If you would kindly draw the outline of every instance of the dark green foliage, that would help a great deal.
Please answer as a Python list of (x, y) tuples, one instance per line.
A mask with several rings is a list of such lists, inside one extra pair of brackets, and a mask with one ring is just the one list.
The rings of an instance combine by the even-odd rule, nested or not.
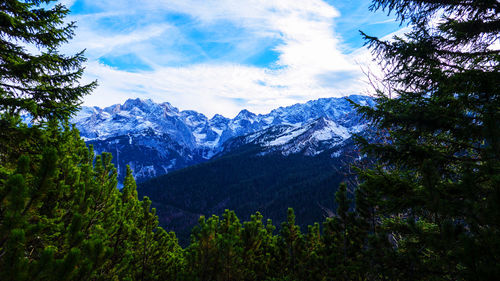
[[(311, 181), (324, 186), (321, 195), (336, 200), (337, 213), (321, 225), (314, 223), (304, 234), (296, 223), (295, 212), (290, 207), (278, 233), (269, 219), (265, 225), (261, 213), (252, 214), (249, 221), (241, 223), (234, 212), (225, 210), (221, 216), (201, 217), (191, 236), (191, 244), (185, 249), (180, 248), (175, 234), (158, 227), (158, 218), (149, 198), (139, 201), (135, 182), (128, 167), (122, 191), (117, 190), (117, 174), (108, 153), (97, 156), (65, 121), (76, 108), (80, 99), (94, 85), (76, 86), (76, 80), (81, 74), (81, 54), (68, 58), (57, 54), (56, 47), (72, 36), (72, 24), (65, 26), (62, 20), (68, 11), (63, 7), (39, 8), (52, 1), (11, 1), (0, 2), (0, 127), (0, 280), (424, 280), (495, 280), (500, 274), (500, 124), (499, 53), (493, 45), (500, 31), (499, 1), (459, 1), (375, 0), (373, 9), (386, 9), (414, 26), (407, 36), (388, 43), (366, 36), (373, 49), (385, 63), (387, 75), (384, 81), (397, 96), (392, 98), (379, 91), (377, 108), (360, 107), (360, 111), (380, 128), (380, 136), (372, 144), (360, 137), (364, 150), (380, 160), (372, 169), (360, 169), (361, 184), (354, 190), (342, 183), (334, 196), (328, 192), (340, 179), (326, 176), (308, 181), (303, 179), (315, 174), (308, 170), (277, 181), (270, 176), (281, 168), (296, 171), (297, 166), (265, 166), (254, 157), (254, 166), (267, 171), (262, 174), (242, 172), (247, 180), (231, 186), (231, 193), (239, 195), (234, 207), (246, 211), (260, 207), (254, 202), (244, 202), (250, 192), (261, 193), (279, 202), (280, 197), (305, 198)], [(228, 172), (206, 180), (226, 183), (238, 175), (241, 159), (233, 155), (202, 166), (208, 169), (217, 165), (228, 166)], [(191, 199), (216, 213), (226, 195), (225, 190), (211, 190), (214, 195), (207, 201)], [(37, 45), (42, 51), (40, 55), (29, 55), (13, 41)], [(39, 121), (31, 127), (21, 123), (20, 113), (29, 113)], [(201, 199), (212, 185), (196, 185)], [(174, 206), (185, 198), (174, 192), (170, 204)], [(277, 186), (290, 185), (288, 189), (258, 189), (265, 185)], [(189, 204), (190, 210), (196, 217), (201, 213), (196, 204)], [(183, 181), (199, 182), (192, 167), (190, 176)], [(442, 14), (442, 20), (431, 25), (432, 15)], [(281, 159), (269, 157), (265, 161), (279, 164)], [(178, 184), (174, 173), (171, 183)]]
[[(21, 1), (9, 0), (0, 2), (0, 110), (12, 116), (21, 113), (29, 113), (36, 119), (47, 120), (53, 118), (65, 118), (71, 113), (75, 112), (82, 96), (88, 94), (95, 86), (95, 82), (87, 85), (79, 85), (78, 81), (84, 71), (80, 64), (85, 60), (82, 53), (71, 56), (62, 55), (56, 50), (60, 45), (67, 42), (73, 35), (74, 23), (64, 23), (63, 19), (70, 11), (62, 5), (57, 4), (50, 8), (52, 0), (36, 0)], [(26, 51), (26, 45), (37, 48), (39, 52), (35, 54)]]
[[(396, 14), (402, 22), (410, 23), (412, 29), (405, 37), (389, 42), (366, 36), (368, 43), (385, 68), (384, 84), (389, 86), (391, 92), (379, 91), (377, 108), (361, 107), (361, 111), (384, 132), (384, 140), (374, 143), (360, 139), (366, 151), (378, 159), (379, 165), (373, 169), (362, 171), (358, 203), (363, 209), (362, 216), (371, 221), (374, 255), (388, 257), (374, 260), (379, 270), (392, 268), (390, 279), (419, 280), (488, 280), (499, 276), (500, 227), (498, 223), (500, 174), (500, 53), (494, 45), (500, 32), (500, 7), (498, 1), (483, 0), (471, 1), (453, 1), (375, 0), (372, 9), (385, 9)], [(386, 245), (388, 240), (392, 247)]]
[[(173, 277), (182, 264), (182, 253), (174, 234), (166, 232), (157, 226), (157, 218), (147, 198), (142, 202), (138, 200), (134, 181), (129, 172), (123, 195), (117, 188), (116, 170), (111, 163), (111, 155), (105, 154), (94, 157), (94, 152), (86, 146), (76, 130), (69, 128), (66, 120), (76, 111), (82, 97), (95, 87), (95, 83), (81, 86), (78, 82), (83, 70), (81, 64), (84, 60), (81, 53), (68, 57), (58, 53), (57, 48), (73, 36), (74, 23), (65, 24), (63, 20), (69, 11), (61, 5), (52, 5), (51, 1), (20, 1), (10, 0), (0, 2), (0, 280), (165, 280)], [(29, 114), (34, 122), (29, 126), (21, 122), (20, 114)], [(38, 54), (27, 53), (25, 46), (38, 48)]]
[(358, 231), (358, 222), (353, 212), (346, 212), (350, 220), (345, 220), (339, 216), (325, 221), (323, 233), (318, 223), (308, 227), (307, 233), (303, 234), (295, 223), (295, 217), (293, 209), (288, 209), (286, 221), (282, 223), (278, 236), (274, 232), (275, 228), (269, 220), (265, 226), (262, 222), (262, 216), (258, 213), (252, 215), (251, 220), (241, 224), (233, 212), (226, 210), (221, 219), (215, 215), (207, 219), (200, 218), (199, 224), (194, 228), (190, 244), (186, 249), (186, 270), (183, 274), (181, 280), (359, 280), (366, 280), (368, 268), (365, 263), (366, 259), (363, 238), (368, 236), (366, 232)]
[[(64, 23), (64, 18), (70, 11), (58, 3), (54, 5), (52, 0), (29, 0), (25, 1), (9, 0), (0, 2), (0, 113), (0, 162), (13, 163), (23, 154), (35, 149), (40, 136), (40, 130), (30, 130), (26, 125), (20, 124), (20, 114), (26, 114), (33, 118), (34, 126), (39, 126), (48, 121), (55, 120), (64, 120), (77, 110), (83, 96), (89, 94), (96, 85), (95, 82), (85, 85), (81, 85), (78, 80), (83, 75), (83, 69), (81, 65), (85, 60), (82, 52), (72, 56), (60, 54), (57, 49), (71, 38), (75, 27), (74, 23)], [(31, 52), (27, 49), (37, 50)]]
[(187, 250), (187, 257), (191, 270), (189, 270), (195, 279), (204, 280), (245, 280), (245, 266), (245, 262), (243, 259), (243, 242), (241, 238), (241, 224), (235, 214), (231, 211), (226, 210), (221, 221), (217, 216), (213, 216), (207, 220), (204, 217), (200, 218), (199, 225), (193, 230), (192, 243)]
[(251, 215), (257, 211), (261, 213), (265, 220), (270, 219), (276, 222), (280, 222), (286, 220), (286, 213), (282, 211), (292, 206), (297, 215), (297, 224), (306, 229), (307, 225), (323, 220), (329, 209), (333, 213), (336, 209), (334, 194), (338, 185), (345, 176), (346, 170), (344, 161), (349, 161), (349, 156), (338, 158), (331, 158), (328, 152), (313, 157), (301, 155), (294, 155), (284, 156), (280, 154), (272, 154), (260, 156), (255, 156), (259, 151), (251, 150), (247, 152), (231, 154), (205, 163), (183, 169), (139, 184), (138, 191), (141, 196), (147, 196), (153, 199), (153, 206), (157, 208), (161, 225), (176, 232), (182, 244), (187, 245), (191, 228), (196, 224), (200, 214), (208, 216), (212, 214), (221, 215), (225, 209), (234, 210), (240, 218), (249, 219)]
[(117, 188), (116, 171), (112, 164), (109, 153), (97, 156), (94, 162), (93, 152), (88, 149), (75, 131), (54, 131), (50, 139), (58, 140), (45, 149), (41, 157), (35, 154), (21, 157), (18, 166), (6, 180), (1, 180), (0, 191), (4, 195), (0, 205), (0, 264), (2, 280), (46, 279), (51, 276), (60, 276), (60, 279), (75, 280), (117, 279), (144, 280), (154, 280), (171, 278), (182, 264), (182, 254), (177, 255), (181, 250), (174, 235), (167, 233), (157, 226), (157, 216), (149, 210), (150, 202), (147, 198), (142, 202), (137, 199), (134, 181), (130, 178), (125, 182), (124, 193), (120, 193)]

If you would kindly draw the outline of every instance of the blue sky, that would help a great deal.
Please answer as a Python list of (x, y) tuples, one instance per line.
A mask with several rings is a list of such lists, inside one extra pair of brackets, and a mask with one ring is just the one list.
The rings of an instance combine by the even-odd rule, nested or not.
[(371, 2), (367, 0), (329, 0), (216, 0), (63, 0), (72, 12), (68, 19), (77, 22), (76, 37), (62, 49), (69, 54), (85, 48), (87, 57), (85, 81), (97, 79), (100, 86), (93, 94), (85, 98), (85, 105), (105, 106), (122, 102), (129, 98), (150, 98), (158, 102), (168, 101), (178, 108), (196, 110), (210, 116), (217, 113), (232, 117), (245, 108), (257, 113), (264, 113), (274, 108), (318, 98), (363, 93), (370, 91), (361, 70), (373, 67), (370, 54), (363, 46), (363, 41), (357, 30), (362, 30), (372, 35), (382, 37), (402, 31), (399, 23), (382, 11), (374, 13), (367, 10)]

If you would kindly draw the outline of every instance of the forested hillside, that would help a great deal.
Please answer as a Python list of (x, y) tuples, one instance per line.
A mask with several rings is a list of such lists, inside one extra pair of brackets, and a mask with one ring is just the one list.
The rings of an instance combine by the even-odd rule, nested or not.
[[(500, 273), (500, 53), (498, 46), (500, 27), (500, 3), (495, 0), (373, 0), (372, 9), (394, 13), (403, 24), (410, 24), (410, 31), (404, 36), (387, 42), (364, 34), (368, 44), (384, 68), (383, 88), (377, 89), (377, 107), (357, 105), (358, 110), (379, 129), (377, 138), (357, 137), (357, 144), (378, 163), (370, 167), (357, 167), (359, 185), (352, 187), (341, 183), (336, 194), (336, 215), (305, 229), (297, 226), (293, 209), (281, 210), (287, 216), (278, 229), (258, 213), (241, 223), (233, 211), (224, 211), (222, 215), (200, 217), (186, 248), (180, 247), (175, 234), (158, 227), (158, 218), (149, 198), (138, 198), (135, 181), (129, 168), (121, 192), (117, 188), (117, 174), (108, 153), (96, 156), (67, 121), (78, 108), (83, 96), (89, 94), (97, 85), (80, 83), (84, 54), (64, 55), (58, 52), (59, 48), (72, 37), (75, 25), (65, 20), (70, 10), (49, 0), (0, 1), (0, 280), (497, 280)], [(21, 114), (33, 115), (34, 123), (29, 127), (21, 121)], [(238, 201), (247, 212), (254, 207)]]
[(158, 211), (160, 225), (175, 231), (180, 240), (185, 244), (189, 241), (189, 234), (201, 215), (209, 216), (213, 214), (220, 215), (227, 209), (233, 210), (242, 218), (247, 219), (258, 210), (263, 215), (264, 220), (269, 219), (278, 223), (287, 219), (284, 211), (289, 207), (294, 208), (297, 218), (297, 224), (305, 228), (310, 224), (322, 221), (336, 211), (336, 205), (334, 195), (341, 181), (346, 180), (350, 172), (347, 165), (353, 162), (355, 152), (350, 148), (343, 147), (348, 152), (337, 158), (331, 158), (331, 151), (313, 157), (300, 154), (285, 156), (280, 153), (257, 155), (263, 149), (249, 144), (232, 153), (205, 163), (193, 166), (141, 183), (138, 190), (140, 195), (145, 195), (154, 199), (152, 204)]

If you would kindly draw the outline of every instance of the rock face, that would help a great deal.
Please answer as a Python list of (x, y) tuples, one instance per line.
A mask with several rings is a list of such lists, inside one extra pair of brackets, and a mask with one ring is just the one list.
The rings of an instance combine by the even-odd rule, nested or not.
[[(339, 147), (355, 133), (362, 132), (367, 125), (356, 113), (348, 101), (343, 98), (324, 98), (301, 104), (278, 108), (265, 115), (252, 113), (243, 109), (233, 120), (217, 114), (209, 120), (204, 114), (193, 111), (180, 111), (169, 103), (155, 103), (151, 100), (131, 99), (121, 105), (117, 104), (106, 108), (92, 107), (83, 107), (72, 120), (88, 144), (92, 144), (97, 154), (106, 151), (112, 153), (121, 179), (125, 173), (126, 165), (130, 165), (138, 182), (211, 159), (231, 152), (243, 145), (253, 144), (261, 147), (260, 154), (279, 153), (285, 156), (293, 154), (302, 154), (308, 156), (314, 156), (335, 147)], [(357, 95), (348, 97), (358, 104), (374, 106), (374, 102), (370, 97)]]

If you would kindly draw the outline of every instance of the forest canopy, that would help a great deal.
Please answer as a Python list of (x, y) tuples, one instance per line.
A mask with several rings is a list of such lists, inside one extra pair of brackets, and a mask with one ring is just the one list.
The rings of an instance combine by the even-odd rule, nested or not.
[[(495, 280), (500, 274), (500, 80), (499, 64), (500, 3), (495, 0), (374, 0), (371, 9), (395, 14), (402, 24), (409, 24), (411, 30), (403, 36), (387, 41), (362, 33), (368, 45), (384, 69), (383, 89), (377, 89), (377, 107), (357, 106), (360, 113), (378, 128), (379, 136), (375, 141), (358, 136), (359, 147), (378, 162), (369, 168), (358, 167), (359, 186), (341, 184), (335, 196), (338, 207), (334, 216), (303, 231), (296, 224), (293, 209), (284, 210), (288, 218), (278, 228), (257, 212), (243, 224), (234, 212), (227, 210), (221, 216), (201, 217), (192, 232), (189, 247), (180, 248), (175, 234), (158, 226), (158, 219), (149, 198), (138, 199), (134, 178), (129, 167), (122, 190), (117, 189), (117, 173), (107, 152), (96, 156), (68, 122), (69, 117), (77, 111), (82, 99), (96, 87), (96, 83), (81, 84), (83, 52), (68, 56), (59, 53), (58, 48), (72, 38), (76, 24), (63, 21), (70, 11), (51, 0), (6, 0), (0, 4), (0, 280)], [(21, 122), (21, 114), (29, 114), (35, 119), (31, 125)], [(38, 53), (30, 53), (25, 45), (37, 48)]]

